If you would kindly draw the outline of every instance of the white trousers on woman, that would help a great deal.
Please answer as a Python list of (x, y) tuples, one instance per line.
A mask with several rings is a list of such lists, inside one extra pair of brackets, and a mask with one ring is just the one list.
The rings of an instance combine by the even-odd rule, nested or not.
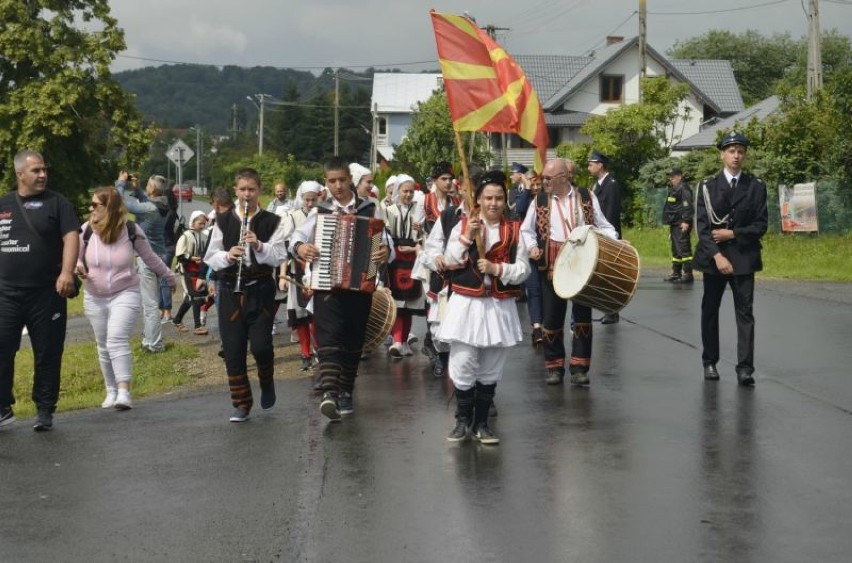
[(507, 357), (508, 347), (475, 347), (454, 340), (450, 345), (449, 366), (449, 374), (456, 388), (463, 390), (471, 389), (477, 381), (486, 385), (495, 384), (502, 379), (503, 370)]
[(132, 355), (129, 341), (130, 335), (136, 324), (141, 310), (141, 295), (138, 289), (134, 287), (109, 298), (93, 296), (86, 292), (84, 299), (84, 311), (93, 328), (96, 340), (99, 360), (106, 387), (115, 389), (118, 382), (130, 382), (132, 367)]

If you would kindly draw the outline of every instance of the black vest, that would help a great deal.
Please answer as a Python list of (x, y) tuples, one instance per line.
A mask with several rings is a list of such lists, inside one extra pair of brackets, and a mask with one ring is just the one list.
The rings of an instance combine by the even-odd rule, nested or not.
[[(232, 209), (224, 213), (217, 215), (217, 224), (223, 235), (222, 246), (226, 251), (239, 244), (240, 232), (243, 224)], [(253, 231), (261, 242), (267, 243), (278, 228), (281, 218), (276, 214), (261, 209), (250, 219), (249, 230)], [(243, 265), (242, 276), (248, 279), (253, 279), (265, 277), (271, 277), (273, 270), (272, 266), (257, 263), (254, 251), (250, 249), (250, 253), (252, 262), (251, 266)], [(236, 276), (239, 262), (219, 271), (221, 278)]]

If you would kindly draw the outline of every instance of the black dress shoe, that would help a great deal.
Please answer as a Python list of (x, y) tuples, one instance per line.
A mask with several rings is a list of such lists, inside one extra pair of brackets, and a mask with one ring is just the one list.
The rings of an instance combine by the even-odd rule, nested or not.
[(614, 324), (619, 322), (620, 318), (619, 313), (613, 313), (609, 314), (605, 314), (601, 320), (601, 324)]
[(737, 370), (737, 381), (740, 386), (755, 386), (755, 380), (751, 374), (743, 370)]
[(695, 282), (693, 275), (689, 274), (691, 275), (686, 275), (682, 277), (675, 280), (672, 280), (673, 283), (678, 284), (691, 284)]
[(709, 364), (704, 366), (704, 379), (710, 381), (716, 381), (720, 379), (718, 371), (716, 369), (715, 365)]
[(663, 278), (663, 281), (668, 282), (673, 282), (678, 281), (682, 278), (680, 273), (673, 273)]
[(532, 345), (537, 346), (541, 344), (543, 340), (543, 332), (541, 327), (536, 327), (532, 329)]

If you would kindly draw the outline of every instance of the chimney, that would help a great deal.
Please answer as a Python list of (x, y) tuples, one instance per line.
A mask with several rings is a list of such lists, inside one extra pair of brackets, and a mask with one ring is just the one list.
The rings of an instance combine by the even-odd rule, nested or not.
[(622, 42), (625, 38), (622, 36), (607, 36), (606, 39), (606, 45), (609, 46), (618, 43)]

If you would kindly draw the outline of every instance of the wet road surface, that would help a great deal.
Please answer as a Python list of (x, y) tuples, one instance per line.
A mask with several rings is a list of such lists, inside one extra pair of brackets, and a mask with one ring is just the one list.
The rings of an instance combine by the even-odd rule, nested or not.
[(446, 443), (454, 409), (447, 381), (434, 379), (419, 349), (413, 358), (389, 362), (382, 350), (364, 363), (356, 392), (356, 414), (329, 426), (319, 414), (307, 380), (278, 381), (278, 406), (271, 414), (254, 410), (250, 423), (228, 424), (229, 404), (225, 385), (185, 397), (138, 401), (131, 412), (93, 410), (57, 414), (55, 431), (35, 435), (25, 420), (0, 432), (0, 555), (1, 561), (455, 561), (536, 562), (563, 561), (847, 561), (852, 550), (852, 457), (847, 446), (852, 428), (852, 324), (849, 285), (812, 297), (757, 283), (756, 389), (739, 389), (734, 380), (735, 340), (731, 297), (723, 301), (721, 382), (705, 384), (701, 377), (698, 314), (702, 286), (673, 287), (648, 276), (618, 325), (596, 326), (590, 390), (544, 386), (541, 354), (525, 344), (511, 354), (505, 378), (497, 390), (499, 447)]

